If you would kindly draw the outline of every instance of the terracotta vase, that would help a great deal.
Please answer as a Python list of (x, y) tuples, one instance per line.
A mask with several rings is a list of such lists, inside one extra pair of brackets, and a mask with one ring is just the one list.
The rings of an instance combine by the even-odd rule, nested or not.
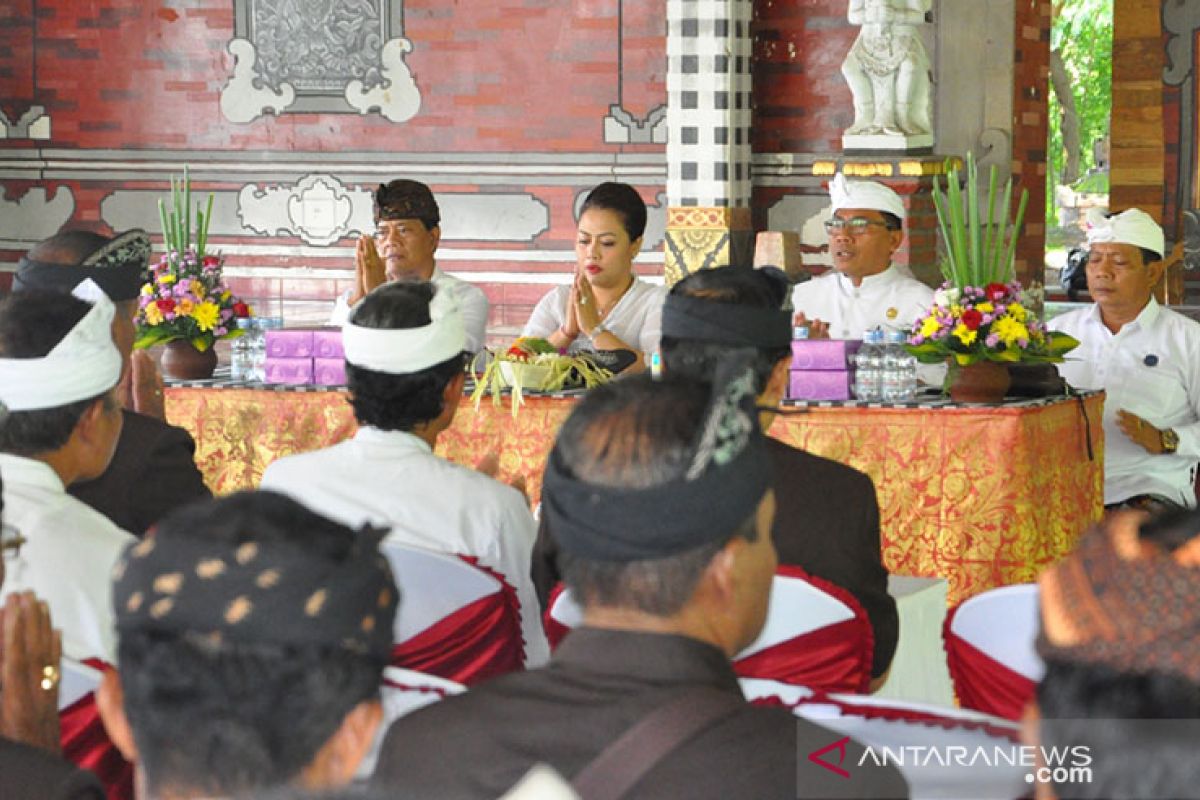
[(211, 347), (202, 352), (196, 349), (189, 341), (180, 339), (166, 343), (160, 362), (163, 373), (171, 377), (183, 380), (211, 379), (217, 365), (218, 359), (215, 349)]
[(949, 396), (955, 403), (998, 403), (1002, 402), (1011, 383), (1011, 377), (1006, 365), (998, 362), (983, 360), (967, 366), (960, 366), (952, 361), (949, 368)]

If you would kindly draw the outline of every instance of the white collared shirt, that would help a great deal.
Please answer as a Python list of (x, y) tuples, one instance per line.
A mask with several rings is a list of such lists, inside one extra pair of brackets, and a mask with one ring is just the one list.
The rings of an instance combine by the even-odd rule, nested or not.
[(865, 276), (857, 288), (850, 278), (835, 270), (794, 286), (791, 297), (795, 312), (802, 312), (810, 319), (817, 319), (829, 324), (829, 337), (839, 339), (861, 339), (864, 331), (877, 327), (910, 331), (915, 320), (926, 313), (932, 305), (934, 290), (894, 266), (890, 266), (881, 273)]
[[(1200, 324), (1151, 300), (1136, 318), (1114, 334), (1104, 325), (1097, 305), (1069, 312), (1048, 322), (1050, 328), (1070, 334), (1081, 342), (1079, 347), (1066, 356), (1066, 362), (1057, 366), (1061, 375), (1075, 388), (1106, 390), (1103, 422), (1105, 437), (1105, 504), (1111, 504), (1144, 493), (1160, 494), (1189, 507), (1197, 505), (1193, 485), (1193, 469), (1200, 456)], [(1180, 437), (1176, 454), (1152, 455), (1119, 431), (1116, 414), (1121, 408), (1142, 417), (1159, 429), (1172, 428)]]
[[(792, 287), (791, 298), (795, 313), (803, 312), (808, 319), (828, 323), (830, 339), (861, 339), (868, 329), (900, 330), (910, 332), (915, 321), (927, 313), (933, 302), (933, 290), (913, 277), (907, 267), (890, 265), (884, 272), (864, 277), (857, 288), (851, 279), (834, 269), (822, 275)], [(940, 386), (945, 376), (945, 367), (941, 365), (919, 365), (917, 373), (923, 383)]]
[(527, 667), (544, 664), (549, 654), (531, 576), (531, 555), (537, 528), (522, 493), (481, 473), (436, 456), (426, 442), (410, 433), (361, 427), (352, 439), (317, 451), (289, 456), (275, 461), (264, 471), (261, 488), (284, 492), (315, 511), (356, 529), (365, 523), (392, 528), (387, 538), (397, 543), (450, 554), (476, 557), (482, 564), (501, 573), (515, 589), (520, 606)]
[(15, 561), (5, 562), (6, 574), (0, 593), (0, 602), (13, 593), (32, 591), (49, 606), (52, 626), (62, 631), (63, 654), (77, 660), (97, 657), (113, 665), (116, 656), (114, 621), (111, 603), (111, 571), (126, 546), (137, 539), (96, 511), (67, 494), (57, 473), (43, 461), (0, 453), (0, 477), (3, 481), (3, 523), (13, 526), (27, 539)]
[[(486, 339), (486, 330), (489, 313), (489, 305), (486, 294), (477, 286), (469, 282), (447, 274), (435, 266), (430, 281), (436, 285), (439, 291), (449, 291), (456, 301), (467, 333), (467, 352), (476, 353), (483, 349)], [(349, 318), (351, 308), (349, 301), (352, 291), (348, 290), (337, 298), (329, 321), (330, 325), (341, 327)]]
[[(608, 313), (603, 321), (606, 328), (624, 343), (641, 351), (644, 357), (658, 349), (661, 332), (662, 308), (667, 292), (665, 287), (648, 283), (635, 276), (632, 285)], [(534, 309), (522, 332), (521, 336), (546, 338), (566, 322), (570, 285), (562, 285), (555, 288), (542, 297)], [(585, 335), (580, 335), (568, 348), (569, 353), (592, 350), (591, 344)]]

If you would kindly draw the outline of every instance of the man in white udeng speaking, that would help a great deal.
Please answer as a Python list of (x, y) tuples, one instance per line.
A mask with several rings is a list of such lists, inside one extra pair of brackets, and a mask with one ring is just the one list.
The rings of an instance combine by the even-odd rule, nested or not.
[(1093, 305), (1050, 320), (1049, 327), (1072, 335), (1081, 343), (1058, 368), (1068, 383), (1079, 389), (1103, 389), (1106, 393), (1103, 422), (1105, 433), (1105, 505), (1156, 509), (1164, 505), (1196, 506), (1192, 472), (1200, 456), (1200, 324), (1157, 303), (1151, 291), (1163, 274), (1165, 245), (1163, 229), (1143, 210), (1130, 209), (1106, 219), (1102, 213), (1089, 215), (1089, 258), (1085, 269)]
[(926, 285), (914, 279), (909, 271), (892, 265), (891, 258), (903, 241), (904, 203), (895, 191), (877, 182), (848, 180), (840, 173), (829, 183), (833, 214), (825, 223), (833, 269), (822, 275), (792, 288), (792, 299), (797, 325), (809, 325), (811, 338), (829, 337), (841, 339), (860, 339), (865, 330), (875, 328), (911, 330), (914, 320), (929, 310), (934, 292)]

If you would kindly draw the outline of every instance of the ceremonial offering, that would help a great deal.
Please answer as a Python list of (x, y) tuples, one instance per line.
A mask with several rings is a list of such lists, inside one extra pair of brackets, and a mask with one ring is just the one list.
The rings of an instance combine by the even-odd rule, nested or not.
[[(995, 368), (984, 367), (988, 380), (969, 379), (971, 384), (987, 387), (982, 393), (972, 390), (956, 396), (955, 389), (963, 370), (979, 363), (1058, 362), (1079, 343), (1067, 334), (1049, 331), (1035, 313), (1037, 292), (1023, 289), (1015, 279), (1014, 265), (1015, 249), (1029, 194), (1023, 190), (1014, 219), (1008, 220), (1013, 180), (1006, 181), (1002, 198), (997, 205), (997, 170), (991, 167), (985, 210), (978, 193), (977, 164), (970, 153), (966, 160), (966, 189), (960, 183), (957, 167), (950, 168), (944, 195), (935, 176), (933, 196), (946, 253), (940, 264), (945, 281), (936, 292), (929, 313), (915, 321), (906, 347), (922, 363), (948, 363), (947, 389), (953, 399), (965, 402), (999, 402), (1009, 385)], [(999, 213), (1001, 222), (992, 222)]]
[[(169, 375), (188, 378), (209, 377), (217, 364), (212, 348), (216, 340), (242, 336), (235, 320), (251, 316), (252, 309), (230, 291), (222, 276), (223, 256), (206, 252), (207, 237), (213, 202), (211, 193), (203, 212), (198, 203), (195, 212), (195, 239), (192, 235), (190, 180), (186, 170), (182, 181), (171, 178), (171, 207), (169, 211), (160, 199), (159, 208), (166, 251), (150, 270), (149, 278), (140, 291), (135, 348), (141, 349), (164, 344), (171, 345), (170, 356), (164, 356), (163, 368)], [(197, 373), (196, 359), (183, 357), (179, 350), (187, 345), (202, 355), (201, 374)]]
[(491, 393), (494, 405), (499, 405), (504, 388), (511, 390), (511, 404), (514, 417), (523, 402), (522, 395), (526, 391), (554, 392), (570, 388), (589, 388), (608, 382), (615, 371), (599, 364), (593, 355), (567, 355), (542, 338), (523, 337), (518, 339), (503, 354), (494, 354), (491, 362), (476, 383), (472, 398), (477, 410), (485, 394)]

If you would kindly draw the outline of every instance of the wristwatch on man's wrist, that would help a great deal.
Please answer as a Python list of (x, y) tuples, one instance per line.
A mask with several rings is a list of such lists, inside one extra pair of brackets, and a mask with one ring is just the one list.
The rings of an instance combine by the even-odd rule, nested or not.
[(1164, 454), (1173, 454), (1177, 452), (1179, 444), (1179, 436), (1174, 430), (1168, 428), (1160, 431), (1160, 439), (1162, 450)]

